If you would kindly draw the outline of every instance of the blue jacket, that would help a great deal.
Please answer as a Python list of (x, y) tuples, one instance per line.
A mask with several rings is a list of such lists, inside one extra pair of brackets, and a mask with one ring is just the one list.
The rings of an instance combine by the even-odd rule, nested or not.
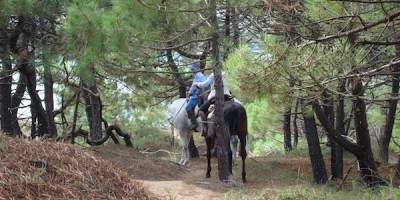
[(199, 95), (200, 89), (193, 85), (193, 82), (202, 82), (206, 80), (206, 79), (203, 73), (199, 71), (194, 73), (194, 78), (191, 86), (189, 90), (189, 94), (193, 96), (195, 96)]

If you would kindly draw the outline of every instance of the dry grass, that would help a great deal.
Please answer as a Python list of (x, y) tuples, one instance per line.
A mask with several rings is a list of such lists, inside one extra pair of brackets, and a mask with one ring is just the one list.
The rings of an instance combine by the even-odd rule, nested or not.
[(59, 143), (48, 141), (35, 141), (24, 139), (14, 139), (0, 134), (0, 199), (104, 199), (159, 199), (140, 183), (132, 180), (130, 176), (114, 164), (97, 158), (85, 151), (69, 144)]

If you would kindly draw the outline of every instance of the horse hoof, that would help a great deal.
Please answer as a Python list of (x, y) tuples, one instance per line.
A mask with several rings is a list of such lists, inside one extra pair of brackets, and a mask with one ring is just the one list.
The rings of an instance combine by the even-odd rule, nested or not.
[(210, 178), (210, 174), (206, 174), (206, 178)]

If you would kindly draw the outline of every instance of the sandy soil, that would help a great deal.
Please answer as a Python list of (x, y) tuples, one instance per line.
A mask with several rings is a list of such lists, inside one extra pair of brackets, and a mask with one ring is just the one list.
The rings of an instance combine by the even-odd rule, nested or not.
[[(111, 162), (116, 163), (124, 169), (137, 180), (142, 181), (152, 192), (160, 195), (168, 199), (186, 200), (211, 199), (222, 199), (227, 191), (234, 186), (218, 180), (217, 162), (216, 158), (213, 158), (212, 163), (213, 170), (212, 171), (211, 178), (205, 178), (206, 166), (206, 158), (202, 156), (192, 159), (188, 165), (182, 166), (174, 162), (169, 161), (157, 155), (143, 154), (137, 151), (118, 145), (108, 145), (90, 148), (95, 155)], [(236, 170), (241, 170), (241, 165), (235, 166)], [(253, 184), (246, 185), (246, 186), (255, 185)]]
[[(251, 157), (247, 159), (252, 162), (247, 167), (247, 177), (248, 183), (244, 184), (237, 182), (228, 184), (218, 180), (217, 160), (213, 157), (211, 178), (205, 178), (206, 166), (206, 159), (204, 155), (199, 158), (191, 159), (189, 165), (183, 166), (171, 161), (171, 157), (166, 150), (155, 153), (148, 152), (144, 153), (119, 145), (105, 145), (90, 148), (94, 155), (114, 163), (124, 169), (135, 179), (141, 181), (154, 193), (160, 195), (165, 199), (187, 200), (214, 199), (222, 199), (226, 196), (228, 191), (234, 189), (240, 189), (244, 188), (249, 191), (264, 190), (280, 190), (295, 185), (296, 181), (291, 181), (283, 183), (275, 182), (272, 183), (267, 180), (261, 180), (255, 175), (258, 173), (268, 173), (275, 178), (270, 179), (278, 180), (280, 179), (275, 177), (287, 177), (291, 174), (298, 177), (300, 173), (303, 180), (308, 179), (312, 183), (312, 170), (310, 164), (309, 158), (278, 158), (270, 156), (260, 157)], [(349, 176), (358, 178), (359, 176), (353, 159), (345, 160), (345, 172), (351, 169)], [(241, 164), (234, 164), (234, 180), (240, 180), (240, 176)], [(286, 175), (274, 174), (274, 169), (285, 170)], [(273, 169), (264, 170), (265, 163), (268, 163)], [(262, 165), (261, 172), (254, 168), (254, 165)], [(385, 169), (389, 174), (393, 174), (393, 167)], [(180, 151), (169, 152), (175, 154)], [(200, 153), (205, 150), (199, 150)]]

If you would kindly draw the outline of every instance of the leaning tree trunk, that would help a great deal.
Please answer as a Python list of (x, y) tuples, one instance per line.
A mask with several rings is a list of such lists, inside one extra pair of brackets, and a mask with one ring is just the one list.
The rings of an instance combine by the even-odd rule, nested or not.
[(310, 113), (311, 107), (312, 106), (303, 105), (303, 116), (304, 120), (305, 132), (306, 137), (312, 166), (313, 171), (314, 179), (317, 183), (325, 183), (328, 179), (325, 164), (323, 158), (322, 151), (321, 151), (319, 139), (317, 131), (315, 119), (312, 110)]
[(84, 94), (86, 110), (87, 118), (90, 130), (89, 137), (90, 139), (95, 141), (98, 140), (102, 139), (103, 136), (102, 131), (102, 113), (101, 102), (97, 87), (95, 83), (94, 82), (89, 84), (84, 84), (85, 86), (90, 92), (88, 92), (85, 90)]
[[(370, 138), (368, 126), (366, 114), (366, 106), (364, 100), (360, 98), (356, 98), (353, 102), (355, 108), (354, 111), (354, 121), (356, 133), (357, 137), (356, 136), (356, 141), (360, 149), (356, 153), (363, 178), (368, 184), (372, 186), (374, 185), (381, 184), (383, 180), (380, 177), (377, 172), (377, 168), (375, 162), (372, 151)], [(363, 96), (363, 87), (362, 82), (359, 78), (353, 81), (353, 89), (352, 93), (356, 96)]]
[(21, 57), (20, 72), (26, 76), (28, 93), (31, 99), (31, 105), (35, 112), (37, 117), (38, 125), (37, 123), (38, 135), (41, 136), (48, 135), (51, 137), (56, 136), (51, 132), (49, 128), (49, 124), (47, 116), (45, 111), (42, 105), (41, 100), (36, 89), (36, 75), (35, 68), (30, 64), (25, 56), (28, 55), (27, 50), (23, 49), (20, 54), (22, 55)]
[[(399, 89), (400, 68), (400, 64), (398, 64), (393, 67), (392, 84), (392, 91), (391, 95), (394, 99), (389, 101), (388, 111), (386, 117), (386, 122), (383, 134), (380, 136), (379, 141), (379, 148), (380, 158), (383, 163), (387, 165), (389, 160), (389, 146), (395, 121), (398, 100), (396, 98), (398, 97)], [(399, 57), (400, 55), (400, 46), (398, 45), (396, 46), (397, 54)]]
[(21, 104), (23, 97), (24, 94), (26, 90), (26, 77), (22, 74), (20, 74), (17, 87), (16, 90), (11, 99), (11, 117), (13, 133), (15, 135), (21, 136), (23, 134), (22, 133), (18, 120), (18, 115), (19, 105)]
[[(327, 132), (330, 138), (334, 140), (350, 153), (354, 154), (359, 162), (361, 170), (361, 174), (368, 185), (373, 186), (379, 184), (384, 184), (383, 179), (377, 174), (375, 163), (370, 164), (372, 156), (371, 152), (370, 147), (367, 142), (364, 141), (364, 139), (357, 139), (360, 137), (365, 137), (365, 135), (359, 134), (363, 126), (365, 121), (360, 119), (364, 118), (362, 113), (366, 110), (362, 110), (362, 106), (357, 105), (356, 111), (360, 107), (361, 111), (354, 114), (358, 116), (356, 117), (355, 122), (360, 124), (356, 125), (357, 143), (352, 142), (346, 138), (341, 136), (341, 135), (329, 121), (323, 110), (319, 104), (318, 101), (314, 101), (313, 104), (314, 111), (318, 118), (320, 122), (323, 126)], [(369, 138), (369, 134), (367, 137)]]
[[(364, 180), (371, 186), (383, 184), (383, 180), (381, 178), (378, 174), (377, 169), (373, 155), (371, 147), (371, 141), (369, 133), (367, 117), (365, 100), (359, 97), (364, 97), (364, 88), (363, 83), (361, 78), (354, 78), (351, 83), (352, 85), (352, 94), (355, 98), (353, 101), (354, 111), (354, 123), (356, 134), (356, 142), (359, 147), (358, 151), (354, 152), (358, 160), (359, 166), (361, 170), (361, 174)], [(352, 34), (348, 36), (349, 43), (355, 48), (355, 42), (358, 36), (356, 34)], [(351, 65), (356, 73), (358, 72), (353, 61)]]

